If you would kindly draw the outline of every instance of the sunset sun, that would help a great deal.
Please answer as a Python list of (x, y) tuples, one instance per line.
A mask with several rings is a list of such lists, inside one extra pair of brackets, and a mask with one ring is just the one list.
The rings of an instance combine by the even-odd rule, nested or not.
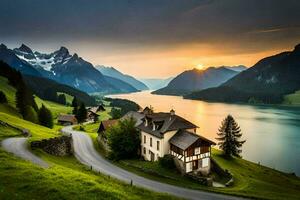
[(202, 70), (206, 68), (205, 67), (203, 64), (197, 64), (196, 67), (198, 70)]

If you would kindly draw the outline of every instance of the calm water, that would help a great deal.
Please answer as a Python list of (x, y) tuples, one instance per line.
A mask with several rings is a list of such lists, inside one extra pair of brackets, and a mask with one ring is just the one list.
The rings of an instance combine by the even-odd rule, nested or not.
[(228, 114), (232, 114), (239, 124), (243, 133), (243, 139), (247, 140), (243, 147), (242, 157), (246, 159), (255, 162), (259, 162), (264, 165), (286, 172), (295, 172), (299, 177), (300, 173), (300, 108), (277, 106), (255, 106), (234, 104), (214, 103), (209, 103), (201, 101), (187, 100), (180, 97), (172, 96), (152, 95), (148, 90), (146, 92), (142, 92), (118, 95), (114, 95), (110, 96), (127, 99), (134, 101), (143, 107), (151, 105), (155, 111), (162, 111), (167, 112), (173, 108), (177, 114), (191, 121), (200, 127), (197, 133), (211, 139), (215, 140), (217, 130), (221, 122)]

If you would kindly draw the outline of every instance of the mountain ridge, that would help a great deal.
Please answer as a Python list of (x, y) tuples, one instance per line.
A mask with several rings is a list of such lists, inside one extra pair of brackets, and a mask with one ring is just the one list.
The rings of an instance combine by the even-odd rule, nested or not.
[(70, 86), (85, 92), (90, 93), (99, 92), (104, 94), (111, 93), (123, 93), (135, 91), (128, 83), (118, 84), (117, 88), (115, 82), (111, 82), (100, 72), (89, 62), (80, 57), (75, 52), (72, 56), (66, 47), (61, 47), (56, 51), (49, 53), (41, 53), (37, 51), (34, 51), (29, 47), (24, 44), (22, 44), (19, 48), (9, 49), (4, 45), (0, 45), (0, 59), (7, 63), (11, 66), (25, 74), (40, 77), (47, 78)]
[(123, 73), (118, 70), (117, 69), (113, 67), (109, 67), (102, 65), (96, 65), (95, 68), (100, 71), (100, 72), (106, 76), (107, 76), (111, 77), (116, 78), (125, 82), (129, 84), (138, 90), (148, 90), (149, 88), (143, 83), (132, 76)]
[(245, 102), (276, 103), (282, 103), (284, 95), (293, 93), (300, 89), (300, 43), (291, 51), (281, 52), (281, 53), (261, 59), (254, 65), (226, 82), (218, 87), (208, 89), (186, 95), (185, 98), (196, 99), (210, 101), (237, 102)]
[(193, 91), (200, 90), (212, 87), (215, 87), (221, 84), (239, 73), (237, 72), (229, 69), (225, 67), (211, 67), (201, 70), (195, 68), (190, 70), (187, 70), (183, 72), (178, 75), (165, 87), (160, 89), (153, 92), (153, 94), (174, 95), (179, 95), (179, 96), (187, 94)]

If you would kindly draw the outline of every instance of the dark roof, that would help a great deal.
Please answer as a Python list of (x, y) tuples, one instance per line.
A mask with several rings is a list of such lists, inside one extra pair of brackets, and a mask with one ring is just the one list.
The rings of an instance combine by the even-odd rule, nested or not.
[[(147, 120), (150, 122), (146, 127), (144, 122), (137, 127), (141, 130), (158, 137), (163, 137), (163, 134), (169, 131), (172, 131), (182, 129), (189, 129), (198, 128), (198, 126), (179, 116), (174, 114), (161, 112), (157, 113), (154, 113), (145, 115), (144, 121)], [(152, 122), (158, 125), (158, 126), (159, 127), (154, 130), (153, 129)]]
[(104, 120), (106, 121), (102, 121), (100, 125), (102, 124), (105, 130), (110, 127), (114, 125), (119, 121), (117, 120)]
[(90, 115), (99, 116), (99, 115), (91, 110), (88, 110), (88, 115)]
[(180, 149), (185, 150), (193, 144), (198, 140), (204, 141), (210, 144), (211, 145), (215, 145), (215, 143), (209, 140), (208, 139), (190, 132), (185, 130), (179, 130), (169, 141), (169, 143), (174, 145), (180, 148)]
[(129, 112), (125, 114), (122, 118), (123, 119), (125, 119), (132, 118), (136, 120), (136, 126), (141, 125), (139, 124), (143, 123), (142, 119), (146, 116), (142, 113), (134, 111), (129, 111)]
[(61, 115), (58, 116), (58, 121), (60, 121), (73, 122), (74, 120), (77, 121), (76, 117), (75, 116), (75, 115), (66, 114), (66, 115), (61, 114)]
[(96, 113), (100, 111), (105, 111), (105, 109), (102, 105), (98, 105), (100, 106), (97, 106), (89, 108), (89, 111)]

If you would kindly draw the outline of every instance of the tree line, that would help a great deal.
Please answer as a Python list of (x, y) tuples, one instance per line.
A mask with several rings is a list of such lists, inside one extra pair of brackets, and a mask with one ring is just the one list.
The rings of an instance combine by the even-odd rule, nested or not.
[[(18, 71), (12, 68), (4, 62), (0, 61), (0, 76), (6, 77), (8, 80), (10, 85), (11, 85), (17, 89), (15, 96), (16, 107), (19, 112), (25, 120), (40, 124), (47, 127), (52, 128), (53, 126), (53, 119), (51, 111), (43, 105), (42, 105), (40, 109), (38, 107), (34, 99), (34, 96), (32, 91), (28, 88), (23, 79), (22, 74)], [(0, 99), (2, 99), (1, 103), (7, 103), (7, 100), (5, 95), (2, 91), (2, 94), (0, 94)]]

